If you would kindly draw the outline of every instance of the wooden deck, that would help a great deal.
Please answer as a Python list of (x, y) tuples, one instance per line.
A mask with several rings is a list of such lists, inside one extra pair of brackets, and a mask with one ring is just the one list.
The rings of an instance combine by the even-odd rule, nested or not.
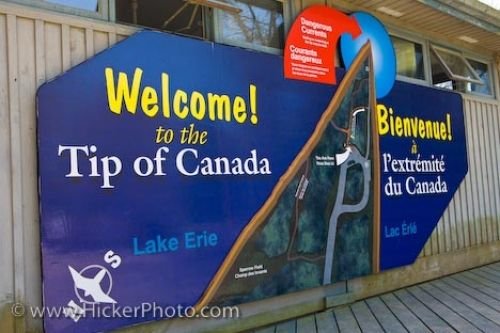
[(463, 332), (500, 332), (500, 262), (485, 266), (379, 296), (367, 299), (348, 305), (270, 326), (253, 331), (255, 333), (325, 333), (346, 332), (350, 333), (359, 332)]

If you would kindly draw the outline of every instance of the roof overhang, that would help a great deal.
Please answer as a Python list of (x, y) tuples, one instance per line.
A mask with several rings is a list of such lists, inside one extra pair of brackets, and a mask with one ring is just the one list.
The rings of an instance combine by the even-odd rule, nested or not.
[(347, 11), (357, 11), (361, 10), (369, 12), (380, 18), (388, 28), (400, 29), (437, 42), (454, 45), (458, 48), (467, 49), (472, 52), (484, 54), (500, 54), (500, 11), (477, 0), (389, 0), (377, 1), (355, 0), (328, 0), (328, 5)]

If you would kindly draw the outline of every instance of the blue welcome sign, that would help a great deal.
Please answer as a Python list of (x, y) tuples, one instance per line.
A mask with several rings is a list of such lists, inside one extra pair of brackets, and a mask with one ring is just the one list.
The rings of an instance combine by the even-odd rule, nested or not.
[[(385, 98), (376, 100), (369, 45), (362, 49), (347, 71), (337, 69), (337, 86), (284, 79), (281, 57), (146, 30), (136, 34), (40, 87), (37, 97), (44, 306), (66, 308), (64, 318), (45, 318), (46, 332), (96, 332), (172, 316), (172, 312), (157, 310), (171, 308), (201, 310), (204, 306), (240, 304), (409, 264), (415, 260), (467, 171), (466, 149), (461, 97), (457, 94), (399, 82)], [(111, 316), (113, 308), (122, 315)]]

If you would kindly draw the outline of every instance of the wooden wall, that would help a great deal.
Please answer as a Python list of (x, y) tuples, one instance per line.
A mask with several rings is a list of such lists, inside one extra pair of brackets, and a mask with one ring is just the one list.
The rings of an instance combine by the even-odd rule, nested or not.
[(500, 171), (498, 163), (500, 159), (500, 103), (491, 100), (475, 98), (468, 96), (464, 98), (464, 112), (466, 128), (469, 172), (455, 195), (454, 199), (448, 207), (434, 232), (424, 248), (423, 255), (429, 256), (470, 247), (494, 242), (500, 240)]
[[(28, 317), (14, 321), (6, 304), (17, 301), (33, 305), (41, 305), (40, 235), (38, 211), (35, 94), (37, 87), (75, 65), (110, 46), (134, 32), (133, 28), (33, 9), (0, 1), (0, 248), (0, 332), (41, 331), (41, 322)], [(500, 172), (497, 164), (500, 159), (500, 125), (498, 101), (465, 97), (464, 101), (467, 130), (470, 172), (423, 251), (421, 261), (445, 253), (493, 243), (500, 239)], [(290, 8), (295, 12), (316, 1), (293, 0)], [(309, 293), (309, 299), (317, 294)], [(277, 303), (277, 309), (283, 306)]]
[[(112, 45), (132, 33), (135, 29), (31, 9), (26, 7), (0, 2), (0, 247), (0, 306), (8, 302), (17, 301), (33, 304), (41, 304), (40, 233), (38, 212), (35, 95), (37, 87), (75, 65)], [(11, 326), (17, 323), (19, 332), (23, 331), (24, 322), (9, 323), (0, 316), (0, 332), (12, 332)], [(39, 321), (28, 322), (29, 327), (39, 328)]]

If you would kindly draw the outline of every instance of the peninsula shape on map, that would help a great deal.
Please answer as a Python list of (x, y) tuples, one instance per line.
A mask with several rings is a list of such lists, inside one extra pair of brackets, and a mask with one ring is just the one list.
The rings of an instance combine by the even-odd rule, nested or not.
[[(309, 288), (375, 272), (379, 270), (379, 191), (374, 191), (379, 185), (379, 155), (378, 136), (374, 135), (375, 96), (370, 45), (366, 44), (344, 78), (310, 138), (282, 177), (268, 199), (242, 232), (201, 299), (198, 306), (209, 304), (238, 304)], [(262, 266), (265, 274), (252, 275), (241, 278), (241, 267)]]

